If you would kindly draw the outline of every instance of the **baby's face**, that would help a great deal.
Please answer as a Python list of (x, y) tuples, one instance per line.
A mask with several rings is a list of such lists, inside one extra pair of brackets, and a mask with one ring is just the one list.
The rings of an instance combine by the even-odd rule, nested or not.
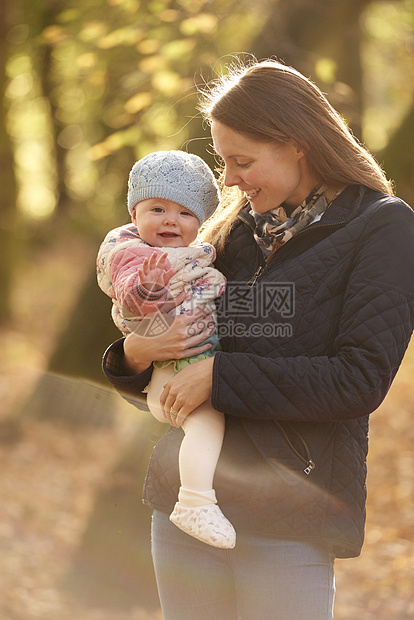
[(190, 211), (177, 203), (166, 199), (151, 198), (138, 202), (133, 211), (132, 219), (138, 230), (141, 238), (151, 246), (176, 248), (177, 247), (185, 247), (195, 240), (197, 236), (199, 225), (198, 218)]

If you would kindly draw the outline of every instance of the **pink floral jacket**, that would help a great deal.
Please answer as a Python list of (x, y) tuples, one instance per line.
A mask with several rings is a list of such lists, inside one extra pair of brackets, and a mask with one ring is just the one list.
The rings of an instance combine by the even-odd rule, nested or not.
[[(110, 231), (105, 238), (99, 249), (97, 260), (97, 278), (99, 287), (113, 299), (112, 317), (117, 327), (124, 333), (130, 333), (146, 315), (161, 310), (166, 301), (176, 299), (182, 301), (168, 313), (179, 314), (203, 305), (209, 306), (215, 318), (215, 307), (214, 300), (224, 292), (227, 279), (211, 265), (215, 259), (215, 250), (212, 245), (198, 238), (189, 247), (172, 248), (151, 246), (142, 240), (134, 224), (129, 224)], [(160, 291), (153, 293), (144, 288), (138, 279), (138, 269), (145, 259), (150, 257), (154, 251), (161, 254), (166, 252), (168, 256), (165, 265), (166, 270), (173, 268), (177, 271), (171, 278), (168, 285)]]

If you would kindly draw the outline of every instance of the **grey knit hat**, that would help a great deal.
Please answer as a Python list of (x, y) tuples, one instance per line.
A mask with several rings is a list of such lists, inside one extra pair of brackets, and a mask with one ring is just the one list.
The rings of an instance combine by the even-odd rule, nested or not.
[(219, 193), (218, 186), (212, 172), (205, 162), (199, 156), (176, 150), (178, 151), (160, 151), (149, 154), (135, 163), (129, 175), (128, 188), (128, 210), (132, 214), (133, 209), (138, 202), (150, 198), (162, 198), (178, 203), (195, 214), (199, 220), (201, 224), (212, 214), (219, 204)]

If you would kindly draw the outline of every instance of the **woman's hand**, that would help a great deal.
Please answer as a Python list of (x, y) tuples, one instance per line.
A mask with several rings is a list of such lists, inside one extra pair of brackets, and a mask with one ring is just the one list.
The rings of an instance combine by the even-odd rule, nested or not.
[(208, 343), (201, 345), (204, 340), (214, 333), (216, 327), (209, 308), (205, 306), (178, 316), (160, 315), (160, 335), (148, 334), (149, 321), (141, 321), (135, 331), (127, 336), (124, 343), (124, 363), (126, 370), (132, 374), (138, 374), (148, 368), (154, 360), (162, 361), (172, 359), (178, 359), (206, 352), (212, 346)]
[(163, 408), (166, 420), (174, 427), (181, 427), (186, 417), (195, 409), (210, 398), (212, 389), (212, 379), (214, 358), (210, 357), (193, 363), (185, 367), (173, 376), (166, 384), (160, 398), (160, 402)]

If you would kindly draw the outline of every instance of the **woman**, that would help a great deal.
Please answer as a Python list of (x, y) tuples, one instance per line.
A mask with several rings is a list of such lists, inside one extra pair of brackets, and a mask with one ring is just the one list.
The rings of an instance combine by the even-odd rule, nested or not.
[[(223, 163), (224, 185), (234, 190), (205, 229), (204, 237), (218, 247), (217, 266), (229, 280), (220, 310), (221, 353), (182, 370), (166, 385), (162, 397), (165, 415), (173, 427), (155, 448), (146, 479), (143, 500), (153, 508), (153, 558), (165, 620), (198, 618), (324, 620), (333, 617), (334, 557), (354, 557), (360, 554), (364, 532), (368, 417), (384, 399), (402, 359), (413, 330), (414, 288), (414, 214), (408, 206), (392, 195), (392, 187), (374, 158), (359, 144), (319, 90), (301, 74), (272, 60), (232, 70), (207, 93), (202, 110), (211, 127), (214, 146)], [(194, 408), (209, 397), (214, 408), (226, 414), (226, 435), (215, 479), (218, 501), (239, 535), (234, 550), (216, 550), (184, 536), (168, 520), (178, 489), (177, 455), (182, 436), (181, 424)], [(131, 399), (148, 384), (152, 361), (202, 352), (207, 346), (201, 344), (209, 330), (209, 316), (178, 316), (170, 330), (161, 336), (147, 339), (135, 334), (110, 346), (104, 358), (104, 369), (111, 383)]]

